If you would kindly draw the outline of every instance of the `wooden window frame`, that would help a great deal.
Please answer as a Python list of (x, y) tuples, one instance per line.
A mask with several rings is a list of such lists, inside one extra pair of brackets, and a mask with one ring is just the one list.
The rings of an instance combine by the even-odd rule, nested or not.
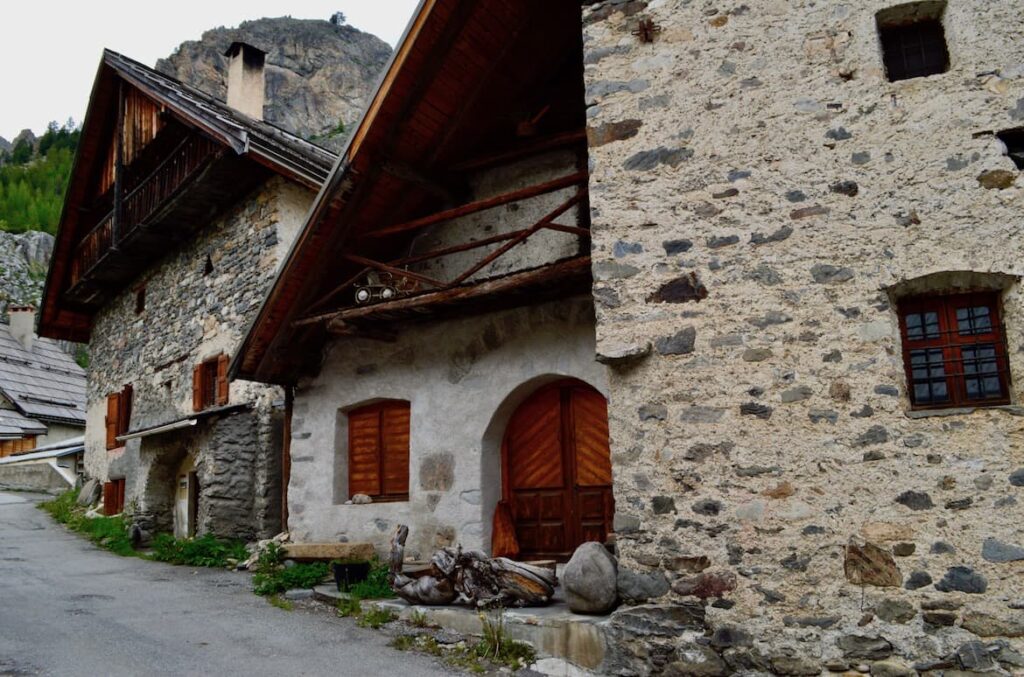
[[(945, 295), (923, 295), (903, 299), (899, 304), (899, 317), (905, 374), (912, 410), (929, 410), (1001, 406), (1011, 403), (1011, 377), (1008, 351), (999, 292), (980, 291)], [(994, 346), (996, 369), (993, 377), (998, 379), (1000, 393), (999, 397), (970, 397), (967, 392), (963, 348), (973, 346)], [(942, 350), (943, 375), (935, 377), (937, 382), (944, 381), (949, 399), (942, 402), (917, 402), (912, 359), (912, 352), (925, 349)], [(989, 329), (982, 333), (961, 334), (956, 310), (983, 306), (989, 309)], [(908, 316), (927, 312), (936, 312), (938, 322), (937, 335), (911, 339), (908, 330)]]
[(229, 404), (230, 398), (230, 387), (228, 377), (229, 357), (223, 353), (207, 359), (194, 366), (193, 373), (193, 411), (198, 412), (217, 406), (223, 406)]
[(113, 450), (123, 447), (123, 443), (116, 439), (129, 431), (132, 410), (133, 396), (133, 388), (132, 384), (126, 384), (120, 392), (107, 394), (107, 412), (105, 417), (106, 445), (106, 450)]
[[(375, 503), (388, 502), (403, 502), (409, 500), (410, 471), (411, 457), (410, 453), (411, 441), (411, 407), (409, 402), (404, 400), (387, 400), (353, 409), (347, 412), (348, 422), (348, 441), (347, 460), (349, 473), (348, 482), (348, 494), (349, 498), (357, 494), (367, 494)], [(352, 424), (352, 417), (373, 414), (377, 415), (377, 472), (376, 479), (379, 491), (372, 493), (359, 491), (353, 485), (352, 469), (354, 465), (352, 456), (355, 448), (354, 433), (356, 428)], [(387, 411), (404, 410), (406, 414), (407, 428), (404, 432), (407, 442), (404, 452), (404, 491), (388, 492), (385, 480), (389, 466), (389, 459), (385, 451), (386, 426), (384, 419)], [(391, 459), (390, 463), (397, 462)]]

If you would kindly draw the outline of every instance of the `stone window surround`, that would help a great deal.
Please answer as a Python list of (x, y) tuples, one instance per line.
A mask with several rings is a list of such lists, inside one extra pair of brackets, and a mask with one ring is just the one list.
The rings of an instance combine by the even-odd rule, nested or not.
[[(888, 297), (891, 307), (890, 314), (894, 329), (894, 338), (899, 350), (899, 358), (902, 363), (903, 344), (900, 336), (898, 306), (900, 300), (910, 296), (927, 295), (946, 295), (961, 294), (968, 290), (998, 292), (1003, 313), (1002, 319), (1008, 333), (1015, 319), (1018, 323), (1024, 318), (1006, 313), (1005, 298), (1008, 292), (1019, 286), (1023, 276), (999, 272), (962, 271), (941, 271), (903, 280), (893, 284), (881, 287), (880, 291)], [(941, 409), (915, 410), (910, 399), (908, 384), (904, 381), (899, 385), (901, 406), (906, 417), (913, 420), (932, 418), (969, 415), (979, 411), (1001, 412), (1013, 416), (1024, 416), (1024, 404), (1020, 403), (1015, 391), (1011, 371), (1010, 386), (1011, 404), (992, 406), (966, 406)]]

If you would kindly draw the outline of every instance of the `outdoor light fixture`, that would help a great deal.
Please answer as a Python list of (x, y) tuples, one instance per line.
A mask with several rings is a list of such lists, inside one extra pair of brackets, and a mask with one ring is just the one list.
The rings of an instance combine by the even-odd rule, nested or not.
[(393, 278), (390, 273), (382, 273), (372, 272), (367, 274), (367, 277), (363, 285), (357, 287), (355, 291), (355, 302), (360, 305), (376, 302), (394, 300), (398, 295), (398, 290), (394, 284)]

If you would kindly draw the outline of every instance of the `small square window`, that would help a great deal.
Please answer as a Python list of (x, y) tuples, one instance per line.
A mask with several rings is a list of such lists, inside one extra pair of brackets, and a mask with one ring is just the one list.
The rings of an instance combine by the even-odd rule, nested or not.
[(1014, 163), (1018, 169), (1024, 170), (1024, 128), (1016, 128), (999, 132), (995, 135), (1003, 143), (1006, 148), (1006, 154)]
[(885, 68), (889, 81), (896, 81), (927, 76), (946, 72), (949, 68), (949, 58), (942, 18), (945, 8), (945, 2), (917, 2), (881, 10), (876, 17)]

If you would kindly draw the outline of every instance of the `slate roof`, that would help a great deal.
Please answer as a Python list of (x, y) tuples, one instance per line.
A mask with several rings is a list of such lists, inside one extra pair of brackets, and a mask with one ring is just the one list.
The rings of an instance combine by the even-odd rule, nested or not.
[(24, 434), (45, 434), (45, 427), (38, 422), (51, 421), (84, 426), (86, 421), (86, 378), (84, 370), (52, 340), (39, 337), (35, 338), (31, 351), (27, 350), (11, 335), (8, 325), (0, 324), (0, 390), (17, 410), (0, 410), (0, 436), (14, 428), (22, 430)]
[(111, 50), (104, 50), (104, 62), (126, 79), (202, 127), (208, 128), (229, 143), (238, 154), (253, 152), (291, 170), (319, 188), (330, 172), (337, 158), (334, 153), (264, 121), (256, 120), (245, 115), (198, 89)]

